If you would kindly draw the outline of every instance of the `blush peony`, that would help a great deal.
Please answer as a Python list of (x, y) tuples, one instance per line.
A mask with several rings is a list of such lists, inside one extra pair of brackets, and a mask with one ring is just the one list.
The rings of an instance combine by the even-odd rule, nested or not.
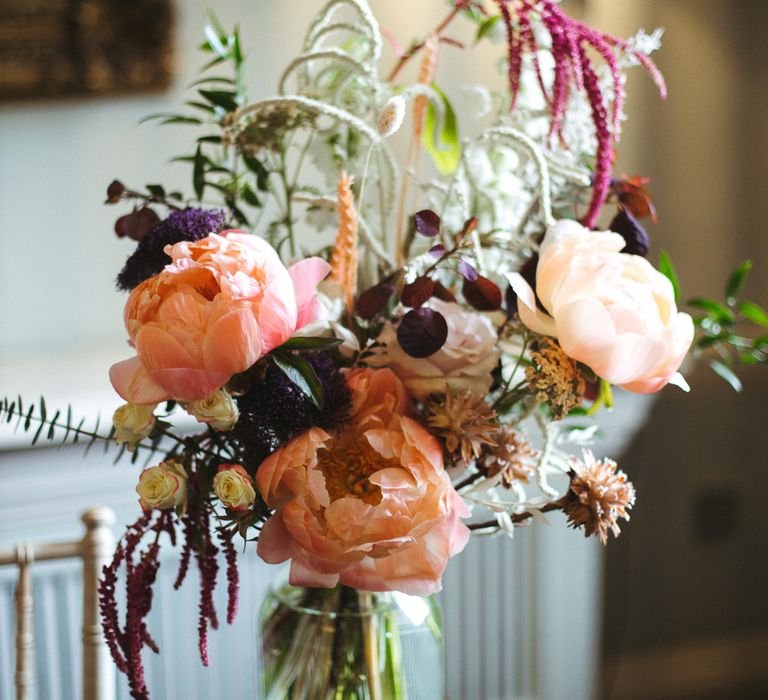
[(316, 286), (329, 272), (330, 266), (319, 258), (308, 258), (286, 269), (273, 248), (259, 237), (236, 231), (227, 231), (220, 235), (214, 234), (195, 242), (185, 241), (165, 248), (171, 260), (164, 271), (138, 285), (131, 293), (125, 308), (125, 324), (138, 356), (111, 366), (110, 377), (114, 388), (127, 401), (138, 404), (150, 404), (169, 399), (193, 401), (202, 399), (221, 387), (234, 375), (249, 368), (261, 357), (290, 338), (295, 331), (315, 319), (318, 309), (314, 293)]
[(442, 314), (448, 325), (448, 335), (445, 343), (438, 351), (425, 358), (415, 358), (407, 354), (397, 342), (396, 328), (390, 324), (386, 325), (378, 339), (387, 347), (386, 355), (382, 358), (404, 383), (409, 392), (417, 399), (422, 399), (431, 394), (444, 394), (448, 387), (468, 390), (477, 395), (485, 395), (493, 382), (491, 374), (498, 362), (500, 354), (496, 347), (497, 334), (489, 318), (475, 311), (465, 309), (458, 304), (433, 298), (425, 305)]
[(589, 231), (576, 222), (565, 220), (550, 226), (542, 243), (536, 275), (536, 295), (548, 313), (543, 313), (537, 306), (533, 291), (520, 274), (509, 275), (509, 281), (518, 296), (518, 310), (522, 322), (534, 332), (556, 337), (566, 355), (590, 367), (600, 377), (611, 383), (637, 393), (653, 393), (671, 381), (687, 389), (683, 377), (677, 372), (693, 340), (694, 328), (691, 316), (677, 311), (672, 284), (644, 258), (620, 252), (626, 243), (617, 233)]
[(269, 563), (279, 563), (291, 558), (291, 584), (329, 588), (339, 583), (361, 589), (376, 591), (397, 590), (422, 596), (440, 590), (440, 580), (449, 558), (464, 548), (470, 532), (460, 519), (470, 513), (452, 486), (443, 466), (442, 450), (434, 436), (407, 415), (411, 405), (402, 384), (389, 369), (357, 369), (346, 376), (352, 395), (352, 422), (344, 431), (334, 436), (316, 427), (285, 445), (264, 461), (257, 471), (256, 482), (263, 499), (277, 512), (265, 523), (258, 541), (258, 554)]

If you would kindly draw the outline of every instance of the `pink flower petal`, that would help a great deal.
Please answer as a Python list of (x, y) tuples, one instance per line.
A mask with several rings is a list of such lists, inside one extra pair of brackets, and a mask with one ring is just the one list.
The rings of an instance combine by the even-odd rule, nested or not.
[(530, 286), (519, 273), (509, 273), (507, 278), (518, 299), (518, 311), (521, 321), (532, 331), (545, 335), (553, 336), (557, 335), (555, 323), (553, 319), (540, 311), (537, 307), (534, 293)]
[(148, 405), (162, 402), (171, 398), (171, 394), (167, 390), (152, 379), (144, 367), (139, 357), (134, 357), (129, 359), (113, 364), (109, 371), (109, 377), (112, 384), (119, 395), (129, 403)]
[(210, 370), (220, 372), (230, 376), (244, 371), (253, 365), (263, 354), (260, 328), (250, 306), (228, 312), (216, 320), (208, 327), (203, 344), (203, 353), (206, 367)]
[(257, 543), (257, 553), (264, 561), (270, 564), (279, 564), (290, 558), (296, 547), (293, 540), (284, 525), (281, 515), (277, 513), (268, 519), (262, 528)]
[(315, 304), (315, 293), (317, 285), (330, 273), (331, 267), (327, 262), (317, 257), (313, 257), (297, 262), (288, 269), (293, 282), (297, 309), (298, 313), (296, 329), (300, 328), (316, 319), (317, 308)]
[(230, 378), (229, 374), (198, 369), (176, 368), (152, 370), (149, 374), (152, 380), (164, 388), (173, 399), (181, 401), (194, 401), (204, 398), (214, 391), (222, 387)]

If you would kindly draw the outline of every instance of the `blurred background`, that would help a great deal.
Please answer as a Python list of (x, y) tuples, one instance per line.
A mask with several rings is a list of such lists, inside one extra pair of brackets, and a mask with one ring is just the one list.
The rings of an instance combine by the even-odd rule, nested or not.
[[(707, 368), (689, 368), (690, 397), (671, 387), (648, 401), (619, 397), (621, 406), (606, 418), (605, 438), (595, 451), (614, 456), (638, 487), (638, 502), (620, 539), (604, 549), (557, 524), (528, 528), (514, 538), (476, 542), (449, 568), (444, 593), (448, 655), (448, 689), (451, 700), (748, 699), (765, 697), (768, 684), (768, 561), (766, 556), (768, 472), (767, 373), (746, 371), (740, 396)], [(39, 97), (0, 77), (6, 95), (0, 109), (0, 395), (44, 396), (51, 407), (71, 404), (84, 416), (109, 415), (119, 403), (106, 379), (108, 366), (128, 355), (121, 320), (124, 296), (114, 290), (114, 277), (134, 245), (112, 233), (118, 210), (101, 206), (107, 184), (116, 177), (133, 187), (159, 181), (171, 189), (191, 190), (189, 168), (168, 161), (190, 149), (186, 127), (137, 126), (143, 115), (177, 109), (203, 60), (198, 52), (207, 7), (212, 6), (226, 27), (240, 22), (253, 98), (272, 94), (282, 67), (296, 54), (309, 18), (324, 4), (319, 0), (176, 0), (172, 22), (160, 0), (141, 0), (153, 63), (139, 64), (134, 82), (116, 94)], [(666, 248), (675, 262), (685, 295), (720, 297), (727, 274), (747, 257), (756, 263), (744, 295), (768, 306), (768, 60), (768, 4), (760, 0), (570, 0), (565, 7), (600, 28), (624, 37), (662, 25), (666, 30), (658, 62), (668, 81), (670, 98), (660, 102), (649, 79), (637, 70), (630, 77), (627, 126), (619, 150), (618, 173), (649, 176), (660, 222), (650, 228), (655, 254)], [(80, 536), (78, 514), (91, 505), (109, 505), (118, 512), (118, 526), (136, 519), (135, 468), (95, 451), (84, 461), (79, 450), (28, 449), (28, 436), (0, 431), (0, 545)], [(153, 623), (165, 653), (149, 667), (157, 697), (219, 698), (252, 696), (253, 628), (259, 600), (274, 571), (249, 556), (245, 557), (243, 607), (236, 629), (217, 632), (212, 641), (213, 669), (201, 671), (194, 655), (194, 584), (177, 594), (161, 579)], [(42, 566), (36, 568), (38, 699), (77, 697), (77, 574), (69, 566)], [(446, 10), (443, 0), (370, 0), (381, 25), (405, 44)], [(477, 52), (445, 51), (437, 81), (453, 96), (462, 83), (499, 81), (494, 60), (503, 47), (490, 45)], [(12, 571), (0, 573), (0, 700), (12, 698)], [(17, 54), (19, 6), (15, 0), (0, 0), (0, 58), (6, 70)], [(100, 32), (99, 8), (111, 2), (79, 2), (99, 42), (120, 41)], [(56, 14), (66, 4), (52, 0), (24, 0), (24, 11)], [(36, 41), (55, 40), (56, 24), (36, 24)], [(48, 77), (38, 92), (49, 92), (56, 76)]]

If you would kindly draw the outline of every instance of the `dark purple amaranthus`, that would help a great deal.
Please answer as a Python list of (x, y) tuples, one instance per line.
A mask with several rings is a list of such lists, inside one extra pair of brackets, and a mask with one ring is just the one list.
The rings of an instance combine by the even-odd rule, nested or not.
[[(104, 568), (99, 587), (99, 602), (103, 629), (108, 646), (118, 669), (127, 675), (131, 696), (136, 700), (149, 700), (149, 691), (146, 685), (141, 653), (145, 645), (158, 654), (158, 646), (149, 633), (145, 622), (152, 605), (152, 589), (159, 566), (160, 534), (166, 533), (174, 546), (176, 541), (175, 516), (171, 510), (152, 510), (144, 513), (138, 521), (129, 527), (118, 545), (112, 562)], [(199, 649), (202, 663), (208, 666), (207, 635), (209, 626), (218, 628), (218, 620), (213, 598), (219, 567), (217, 559), (220, 549), (213, 543), (212, 520), (215, 515), (211, 504), (194, 485), (198, 474), (193, 474), (189, 481), (189, 501), (187, 509), (181, 520), (184, 540), (175, 588), (180, 587), (186, 575), (193, 554), (200, 570), (199, 635)], [(236, 614), (239, 580), (235, 550), (232, 541), (234, 531), (217, 528), (216, 532), (227, 563), (228, 597), (227, 621), (231, 624)], [(126, 608), (124, 626), (120, 623), (116, 595), (118, 572), (122, 566), (125, 572)], [(149, 546), (141, 552), (138, 547), (145, 538), (150, 540)]]
[(227, 216), (223, 210), (209, 210), (189, 208), (171, 212), (169, 216), (156, 225), (139, 243), (133, 254), (129, 257), (117, 279), (118, 289), (129, 291), (145, 280), (159, 273), (171, 261), (164, 251), (167, 245), (185, 241), (197, 241), (213, 233), (218, 233), (224, 228)]
[[(666, 88), (663, 77), (651, 59), (633, 48), (625, 41), (599, 31), (567, 16), (554, 0), (496, 0), (500, 8), (508, 39), (508, 78), (513, 110), (519, 93), (523, 54), (531, 53), (542, 90), (551, 112), (550, 137), (561, 136), (568, 101), (573, 84), (585, 91), (590, 105), (596, 136), (597, 148), (592, 198), (583, 223), (590, 228), (596, 224), (610, 187), (613, 156), (613, 142), (618, 140), (623, 101), (623, 80), (617, 57), (617, 50), (631, 52), (656, 83), (662, 97), (666, 97)], [(533, 17), (538, 17), (551, 38), (551, 50), (555, 63), (555, 73), (550, 94), (543, 82), (536, 55), (538, 48), (532, 26)], [(591, 49), (602, 57), (610, 70), (613, 86), (613, 98), (609, 116), (608, 99), (600, 88), (597, 73), (588, 53)], [(511, 10), (516, 14), (516, 24)]]

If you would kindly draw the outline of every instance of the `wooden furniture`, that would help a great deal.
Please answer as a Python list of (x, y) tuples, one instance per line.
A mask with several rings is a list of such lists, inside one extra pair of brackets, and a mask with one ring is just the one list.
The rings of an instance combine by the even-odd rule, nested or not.
[(83, 656), (83, 700), (115, 700), (115, 677), (114, 668), (102, 633), (99, 615), (97, 587), (102, 568), (112, 556), (114, 544), (111, 528), (115, 521), (115, 514), (108, 508), (95, 508), (84, 513), (81, 518), (87, 530), (81, 540), (61, 543), (21, 544), (11, 548), (0, 548), (0, 565), (15, 565), (19, 568), (16, 592), (16, 664), (15, 683), (17, 700), (28, 700), (32, 697), (34, 636), (33, 623), (32, 569), (35, 561), (57, 560), (79, 558), (83, 564), (83, 613), (82, 634)]

